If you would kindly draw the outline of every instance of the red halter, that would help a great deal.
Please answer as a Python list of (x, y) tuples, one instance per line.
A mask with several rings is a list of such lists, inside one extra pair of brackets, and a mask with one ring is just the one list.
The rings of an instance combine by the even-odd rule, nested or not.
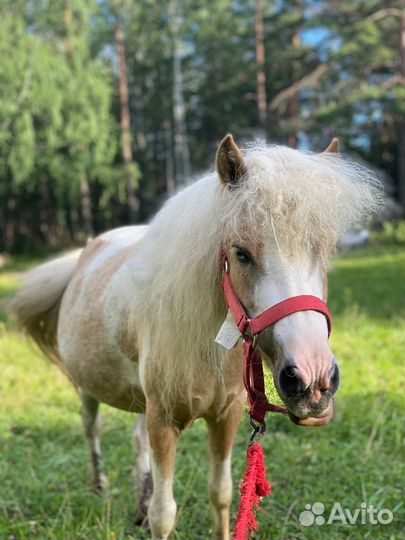
[(265, 429), (264, 419), (267, 411), (287, 413), (286, 409), (270, 403), (266, 397), (262, 361), (260, 353), (255, 347), (256, 336), (280, 320), (294, 313), (309, 310), (317, 311), (325, 316), (328, 328), (328, 336), (331, 331), (331, 317), (328, 307), (320, 298), (309, 295), (301, 295), (287, 299), (269, 308), (254, 319), (250, 319), (238, 297), (233, 287), (229, 270), (229, 263), (225, 254), (223, 260), (224, 269), (222, 283), (226, 303), (239, 330), (243, 336), (244, 376), (244, 384), (248, 395), (249, 413), (250, 418), (261, 425), (261, 432)]

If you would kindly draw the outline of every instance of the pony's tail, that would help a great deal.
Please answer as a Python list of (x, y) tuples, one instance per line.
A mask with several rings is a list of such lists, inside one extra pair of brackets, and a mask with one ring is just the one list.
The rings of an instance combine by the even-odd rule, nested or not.
[(80, 249), (66, 255), (39, 266), (28, 272), (25, 277), (21, 288), (14, 297), (11, 303), (11, 309), (15, 314), (19, 324), (28, 335), (32, 337), (42, 351), (54, 362), (63, 369), (58, 353), (57, 340), (57, 326), (60, 304), (66, 288), (73, 274), (82, 250)]

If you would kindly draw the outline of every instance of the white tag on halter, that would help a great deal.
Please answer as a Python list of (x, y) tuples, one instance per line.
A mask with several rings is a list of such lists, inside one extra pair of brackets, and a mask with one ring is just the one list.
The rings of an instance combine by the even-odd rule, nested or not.
[(214, 341), (228, 350), (234, 348), (238, 341), (241, 336), (241, 334), (229, 310), (228, 311), (227, 316), (224, 321)]

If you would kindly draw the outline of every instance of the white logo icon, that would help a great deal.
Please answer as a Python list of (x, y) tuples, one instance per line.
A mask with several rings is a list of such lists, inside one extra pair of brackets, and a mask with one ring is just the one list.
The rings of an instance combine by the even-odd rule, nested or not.
[(322, 515), (324, 512), (325, 508), (323, 504), (319, 502), (316, 502), (312, 504), (306, 504), (305, 507), (306, 510), (300, 513), (299, 518), (300, 524), (306, 527), (314, 524), (318, 525), (322, 525), (325, 523), (325, 519)]

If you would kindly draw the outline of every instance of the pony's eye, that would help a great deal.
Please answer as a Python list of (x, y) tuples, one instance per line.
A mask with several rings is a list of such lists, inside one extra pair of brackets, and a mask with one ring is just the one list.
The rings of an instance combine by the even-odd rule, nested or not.
[(250, 256), (242, 249), (240, 248), (236, 248), (235, 253), (236, 257), (241, 263), (246, 264), (251, 262)]

